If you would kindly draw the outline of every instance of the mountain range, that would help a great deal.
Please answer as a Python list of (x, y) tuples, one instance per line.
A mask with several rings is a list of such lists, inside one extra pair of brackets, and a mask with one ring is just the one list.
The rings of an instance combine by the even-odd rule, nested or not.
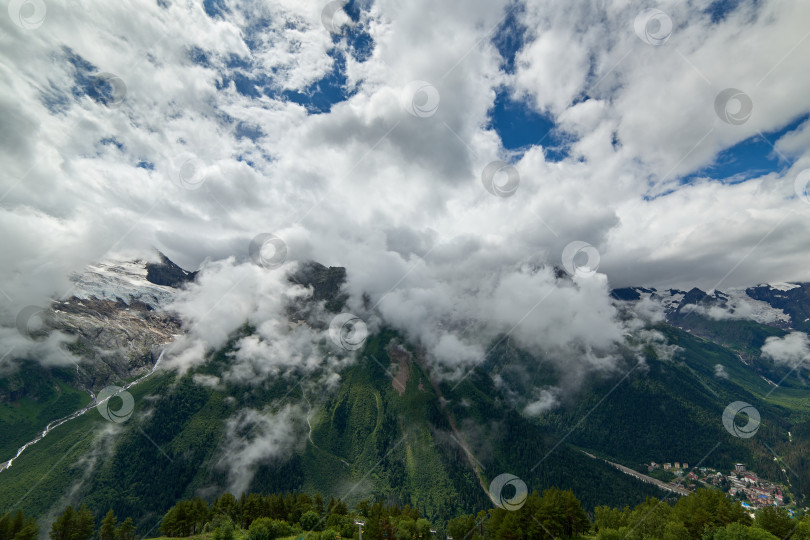
[[(0, 380), (0, 490), (0, 511), (23, 509), (47, 524), (69, 504), (79, 502), (134, 518), (140, 535), (152, 534), (165, 512), (179, 499), (245, 492), (318, 491), (353, 503), (365, 498), (412, 505), (435, 521), (492, 506), (490, 482), (503, 472), (518, 476), (532, 491), (554, 486), (573, 490), (585, 506), (637, 504), (648, 496), (677, 497), (616, 468), (605, 460), (636, 469), (649, 462), (677, 461), (729, 470), (738, 462), (788, 487), (793, 498), (805, 502), (810, 488), (810, 401), (801, 349), (794, 355), (791, 344), (802, 345), (810, 328), (810, 283), (763, 284), (743, 289), (704, 291), (631, 287), (611, 291), (620, 318), (641, 310), (654, 314), (613, 352), (613, 368), (572, 380), (562, 367), (522, 348), (507, 334), (495, 340), (477, 368), (459, 381), (435, 376), (425, 349), (389, 324), (370, 327), (342, 361), (309, 371), (276, 369), (270, 376), (234, 378), (236, 344), (257, 332), (246, 322), (221, 349), (205, 351), (205, 363), (186, 369), (162, 369), (161, 358), (169, 344), (185, 333), (183, 322), (167, 307), (197, 277), (160, 254), (156, 261), (100, 262), (73, 276), (73, 294), (36, 313), (41, 325), (25, 319), (21, 330), (35, 340), (57, 331), (67, 337), (65, 346), (76, 358), (75, 366), (47, 366), (32, 358), (20, 358)], [(288, 303), (286, 325), (328, 332), (328, 319), (346, 312), (345, 269), (310, 263), (300, 265), (286, 279), (309, 292)], [(761, 418), (754, 437), (740, 436), (723, 424), (724, 410), (737, 401), (754, 407)], [(108, 397), (111, 384), (132, 396), (131, 408), (124, 396)]]

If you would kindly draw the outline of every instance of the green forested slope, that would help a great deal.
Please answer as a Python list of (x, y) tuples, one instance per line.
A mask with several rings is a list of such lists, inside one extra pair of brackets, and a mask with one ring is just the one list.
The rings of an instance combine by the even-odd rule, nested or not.
[[(282, 459), (267, 460), (257, 464), (248, 490), (265, 493), (295, 490), (344, 498), (350, 505), (366, 499), (416, 507), (424, 515), (439, 522), (461, 513), (478, 511), (492, 505), (482, 487), (503, 472), (519, 476), (532, 491), (556, 487), (573, 490), (588, 510), (602, 504), (617, 506), (638, 503), (662, 492), (581, 453), (579, 447), (633, 467), (641, 462), (675, 460), (725, 467), (740, 460), (777, 481), (785, 477), (763, 442), (780, 454), (801, 477), (788, 479), (795, 494), (806, 490), (807, 464), (803, 455), (810, 437), (806, 398), (798, 384), (768, 393), (772, 387), (728, 348), (665, 325), (658, 329), (681, 348), (672, 359), (657, 358), (652, 350), (644, 351), (642, 364), (625, 376), (639, 358), (629, 352), (617, 372), (592, 378), (560, 400), (559, 406), (536, 418), (521, 414), (521, 406), (494, 384), (492, 374), (504, 374), (511, 363), (518, 363), (534, 384), (555, 382), (560, 374), (526, 353), (498, 347), (482, 366), (459, 385), (445, 382), (434, 386), (415, 352), (393, 346), (403, 338), (387, 330), (369, 338), (356, 363), (341, 372), (341, 382), (333, 391), (313, 385), (310, 378), (284, 377), (249, 386), (221, 383), (215, 388), (194, 383), (195, 374), (219, 375), (228, 366), (228, 348), (214, 354), (204, 367), (181, 377), (159, 373), (132, 389), (136, 404), (135, 413), (125, 424), (112, 424), (93, 411), (61, 427), (23, 454), (10, 470), (0, 473), (0, 510), (22, 509), (42, 518), (59, 503), (84, 501), (93, 508), (112, 508), (117, 515), (132, 516), (140, 534), (147, 534), (177, 500), (222, 493), (228, 489), (227, 421), (246, 408), (272, 413), (291, 405), (308, 412), (298, 446)], [(720, 421), (724, 406), (738, 399), (754, 404), (762, 413), (762, 427), (754, 439), (731, 438)], [(410, 371), (404, 391), (391, 381), (399, 368)], [(724, 366), (727, 378), (715, 377), (716, 365)], [(471, 449), (476, 469), (471, 466), (462, 444)], [(787, 431), (792, 429), (793, 441), (787, 441)]]

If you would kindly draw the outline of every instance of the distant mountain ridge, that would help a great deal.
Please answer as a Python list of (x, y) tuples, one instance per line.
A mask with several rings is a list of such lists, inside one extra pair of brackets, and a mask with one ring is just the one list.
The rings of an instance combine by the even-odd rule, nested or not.
[(624, 302), (635, 302), (643, 300), (649, 300), (660, 305), (670, 321), (674, 317), (685, 315), (695, 309), (708, 311), (708, 315), (718, 319), (747, 319), (786, 330), (810, 331), (810, 283), (779, 283), (777, 284), (763, 284), (747, 288), (733, 288), (726, 291), (716, 290), (708, 293), (698, 288), (693, 288), (688, 291), (673, 289), (659, 290), (655, 288), (633, 287), (612, 289), (613, 299)]
[[(710, 291), (632, 287), (612, 290), (617, 307), (628, 310), (647, 302), (665, 316), (643, 330), (660, 341), (645, 343), (633, 335), (615, 351), (616, 372), (597, 373), (541, 414), (528, 414), (526, 405), (543, 389), (556, 388), (562, 377), (558, 368), (519, 348), (508, 336), (496, 342), (478, 368), (459, 384), (434, 379), (424, 349), (386, 326), (369, 336), (354, 361), (346, 362), (329, 386), (284, 374), (238, 383), (226, 378), (240, 338), (253, 337), (256, 330), (246, 323), (223, 349), (206, 352), (206, 362), (183, 375), (160, 371), (131, 390), (138, 407), (130, 420), (118, 426), (116, 439), (105, 439), (109, 426), (100, 415), (88, 414), (57, 429), (18, 458), (10, 469), (0, 472), (0, 511), (12, 504), (47, 471), (49, 482), (36, 485), (21, 507), (39, 516), (60, 501), (84, 499), (101, 508), (111, 503), (118, 515), (133, 515), (143, 535), (177, 499), (222, 492), (230, 483), (227, 470), (239, 445), (227, 444), (234, 437), (274, 444), (284, 432), (272, 429), (288, 421), (290, 435), (298, 438), (285, 454), (273, 454), (253, 465), (249, 491), (319, 491), (355, 502), (363, 497), (412, 505), (434, 518), (490, 507), (487, 483), (503, 471), (518, 476), (533, 490), (554, 486), (573, 489), (586, 506), (635, 504), (649, 495), (665, 496), (655, 486), (638, 481), (581, 451), (633, 468), (652, 461), (706, 462), (726, 469), (741, 461), (769, 477), (786, 481), (800, 498), (810, 492), (810, 421), (802, 377), (760, 355), (763, 342), (801, 328), (808, 311), (808, 283)], [(183, 332), (180, 322), (162, 310), (199, 274), (184, 270), (161, 254), (158, 262), (103, 262), (74, 277), (75, 291), (70, 299), (54, 303), (48, 324), (77, 339), (70, 347), (82, 360), (84, 374), (27, 364), (14, 378), (0, 379), (0, 427), (10, 440), (1, 450), (13, 454), (18, 440), (27, 441), (35, 427), (88, 402), (79, 390), (96, 391), (102, 386), (131, 379), (152, 366), (161, 347)], [(291, 302), (286, 313), (291, 326), (324, 331), (324, 316), (345, 310), (347, 270), (304, 261), (287, 278), (312, 292)], [(759, 409), (764, 422), (756, 439), (741, 439), (728, 434), (720, 419), (727, 404), (742, 400)], [(20, 416), (21, 403), (39, 403), (32, 414)], [(771, 449), (787, 461), (775, 463)]]

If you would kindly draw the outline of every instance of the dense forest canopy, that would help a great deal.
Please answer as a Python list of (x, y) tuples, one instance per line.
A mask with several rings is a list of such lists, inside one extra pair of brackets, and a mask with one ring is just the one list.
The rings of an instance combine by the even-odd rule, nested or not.
[[(343, 500), (299, 493), (269, 494), (245, 493), (238, 498), (227, 492), (210, 502), (200, 498), (178, 501), (164, 516), (151, 535), (157, 537), (158, 531), (168, 537), (202, 537), (214, 540), (274, 540), (280, 538), (296, 538), (308, 540), (335, 540), (362, 536), (367, 540), (408, 540), (445, 538), (455, 540), (552, 540), (556, 538), (592, 537), (601, 540), (789, 540), (810, 540), (810, 515), (791, 515), (785, 508), (769, 507), (758, 510), (753, 518), (740, 503), (717, 490), (701, 489), (674, 502), (651, 497), (633, 508), (597, 507), (589, 516), (572, 490), (551, 489), (530, 494), (519, 509), (494, 508), (456, 517), (445, 523), (430, 523), (416, 508), (363, 500), (350, 510)], [(77, 509), (69, 505), (50, 527), (50, 540), (135, 540), (135, 529), (130, 518), (120, 521), (111, 509), (102, 518), (84, 504)], [(19, 511), (0, 515), (0, 540), (35, 540), (38, 535), (36, 520)]]

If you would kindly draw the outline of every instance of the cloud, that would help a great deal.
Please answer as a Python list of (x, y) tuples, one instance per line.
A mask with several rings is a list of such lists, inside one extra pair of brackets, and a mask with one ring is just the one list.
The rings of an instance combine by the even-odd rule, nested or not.
[(775, 363), (793, 368), (797, 368), (803, 365), (810, 357), (810, 339), (807, 334), (800, 332), (793, 332), (781, 338), (774, 336), (767, 338), (761, 349), (764, 356), (773, 359)]
[[(287, 273), (294, 265), (272, 270), (268, 270), (251, 262), (237, 262), (233, 257), (225, 260), (211, 262), (204, 265), (194, 283), (178, 293), (173, 302), (166, 306), (167, 311), (177, 314), (184, 322), (185, 335), (171, 347), (167, 364), (179, 367), (183, 372), (206, 350), (222, 348), (236, 331), (248, 322), (261, 329), (270, 325), (276, 325), (283, 319), (286, 306), (293, 300), (308, 294), (302, 287), (292, 285), (287, 279)], [(190, 348), (194, 349), (197, 353), (180, 354)], [(203, 346), (195, 348), (192, 344), (199, 344)]]
[(75, 365), (81, 360), (67, 350), (66, 345), (73, 343), (76, 339), (56, 331), (51, 332), (46, 336), (32, 338), (21, 334), (16, 328), (0, 327), (0, 341), (3, 345), (5, 352), (0, 355), (0, 371), (16, 370), (17, 365), (12, 359), (24, 359), (35, 360), (45, 366), (55, 366), (62, 367)]
[(632, 337), (636, 341), (638, 345), (635, 349), (640, 349), (643, 347), (650, 347), (658, 359), (662, 361), (671, 361), (677, 353), (683, 350), (680, 346), (670, 343), (666, 336), (658, 330), (640, 329), (634, 333)]
[(254, 409), (242, 409), (226, 422), (226, 440), (217, 466), (228, 473), (228, 491), (238, 495), (250, 489), (250, 483), (260, 465), (287, 460), (305, 442), (306, 433), (305, 412), (297, 406), (287, 405), (277, 412), (261, 411)]
[(524, 414), (531, 416), (539, 416), (555, 407), (560, 402), (553, 391), (544, 389), (539, 392), (539, 396), (534, 400), (528, 403), (523, 410)]
[[(439, 373), (457, 378), (482, 361), (493, 341), (506, 334), (526, 348), (574, 371), (611, 369), (612, 349), (628, 329), (608, 298), (611, 286), (644, 285), (714, 288), (808, 278), (804, 255), (810, 247), (806, 204), (794, 194), (794, 177), (810, 165), (804, 122), (788, 133), (779, 131), (809, 112), (810, 77), (803, 68), (810, 41), (801, 41), (810, 5), (790, 1), (743, 2), (715, 21), (701, 3), (663, 2), (660, 7), (674, 22), (672, 36), (658, 48), (640, 40), (632, 28), (640, 7), (634, 3), (549, 2), (394, 2), (364, 3), (358, 18), (335, 35), (323, 27), (318, 3), (228, 1), (212, 16), (200, 4), (139, 2), (135, 6), (84, 0), (81, 11), (52, 2), (42, 27), (29, 31), (0, 16), (0, 105), (11, 126), (0, 142), (6, 176), (0, 180), (0, 226), (5, 231), (0, 276), (2, 325), (11, 329), (21, 307), (70, 294), (69, 274), (105, 257), (144, 253), (156, 246), (187, 269), (203, 268), (198, 283), (172, 305), (190, 334), (175, 343), (166, 365), (187, 370), (249, 321), (258, 333), (236, 344), (228, 377), (241, 381), (342, 361), (341, 354), (320, 356), (321, 331), (286, 326), (283, 306), (305, 293), (286, 283), (284, 272), (305, 259), (348, 268), (349, 309), (372, 325), (390, 324), (424, 346)], [(569, 140), (565, 157), (553, 162), (542, 142), (517, 151), (506, 150), (492, 126), (492, 107), (498, 94), (509, 95), (546, 116)], [(776, 147), (772, 167), (715, 179), (706, 174), (733, 145), (762, 134)], [(590, 243), (601, 253), (600, 274), (588, 281), (555, 278), (564, 247), (576, 239)], [(261, 232), (278, 235), (288, 247), (288, 265), (272, 272), (247, 263), (249, 241)], [(482, 187), (481, 171), (495, 160), (509, 160), (520, 174), (520, 186), (511, 198), (494, 197)], [(715, 96), (730, 87), (743, 89), (755, 104), (750, 119), (742, 125), (726, 124), (715, 112)], [(510, 73), (492, 39), (510, 9), (519, 26), (527, 28)], [(402, 102), (413, 81), (427, 81), (441, 99), (430, 115), (413, 115)], [(97, 75), (104, 72), (118, 75), (127, 87), (122, 103), (112, 106), (92, 94)], [(352, 48), (361, 31), (370, 48), (364, 57)], [(312, 114), (314, 100), (326, 100), (322, 114)], [(334, 96), (318, 92), (333, 81)]]
[(715, 377), (722, 379), (727, 379), (730, 377), (729, 376), (725, 367), (721, 364), (716, 364), (714, 367), (714, 373)]
[(447, 268), (431, 272), (427, 265), (409, 276), (408, 287), (391, 291), (370, 292), (372, 299), (382, 296), (378, 302), (382, 319), (404, 332), (427, 349), (437, 373), (456, 379), (483, 362), (494, 345), (508, 336), (524, 349), (566, 365), (569, 370), (599, 368), (601, 364), (613, 364), (608, 358), (589, 354), (594, 351), (606, 352), (623, 340), (622, 329), (606, 291), (607, 283), (603, 276), (571, 280), (558, 279), (550, 267), (536, 268), (526, 265), (487, 272), (476, 269), (476, 255), (471, 253), (467, 259), (468, 270), (461, 275)]
[[(288, 276), (296, 271), (297, 265), (291, 262), (275, 269), (267, 269), (253, 262), (238, 262), (232, 258), (205, 264), (194, 283), (177, 293), (173, 301), (164, 307), (167, 311), (180, 317), (183, 322), (183, 334), (167, 347), (167, 354), (162, 366), (184, 373), (207, 362), (211, 353), (229, 345), (228, 362), (220, 377), (213, 378), (194, 375), (200, 384), (214, 386), (224, 383), (243, 385), (257, 385), (279, 377), (309, 377), (333, 388), (339, 378), (339, 372), (356, 360), (352, 352), (342, 349), (329, 339), (328, 326), (335, 314), (324, 310), (323, 302), (313, 303), (311, 290), (291, 282)], [(290, 318), (290, 308), (302, 302), (311, 302), (306, 321), (293, 322)], [(249, 326), (252, 330), (249, 334), (236, 336), (239, 332)]]

